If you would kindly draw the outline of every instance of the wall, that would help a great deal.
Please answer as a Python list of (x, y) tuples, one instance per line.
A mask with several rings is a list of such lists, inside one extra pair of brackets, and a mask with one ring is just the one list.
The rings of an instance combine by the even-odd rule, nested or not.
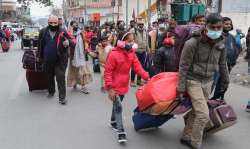
[(222, 0), (222, 15), (225, 16), (230, 17), (233, 21), (235, 27), (233, 28), (238, 29), (236, 28), (242, 29), (243, 32), (246, 33), (250, 24), (250, 0)]

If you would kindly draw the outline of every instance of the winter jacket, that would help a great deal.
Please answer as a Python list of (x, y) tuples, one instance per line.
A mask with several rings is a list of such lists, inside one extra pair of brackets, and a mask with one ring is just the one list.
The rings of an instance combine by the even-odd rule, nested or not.
[(101, 44), (98, 44), (96, 48), (96, 52), (98, 53), (98, 58), (101, 66), (104, 66), (105, 65), (107, 56), (110, 51), (111, 51), (112, 48), (113, 47), (109, 45), (105, 47), (104, 46), (103, 48)]
[(240, 48), (238, 47), (236, 43), (236, 38), (235, 40), (234, 36), (229, 33), (224, 33), (225, 42), (225, 46), (227, 53), (227, 63), (229, 67), (233, 67), (235, 65), (240, 52)]
[(179, 74), (180, 78), (177, 90), (180, 92), (186, 92), (186, 81), (189, 80), (193, 80), (203, 82), (209, 82), (213, 80), (214, 72), (215, 72), (219, 71), (222, 79), (222, 85), (221, 90), (225, 90), (228, 86), (229, 82), (229, 74), (227, 65), (225, 45), (224, 46), (225, 41), (222, 37), (215, 42), (213, 42), (205, 36), (207, 35), (202, 35), (201, 37), (197, 38), (192, 38), (186, 42), (181, 55), (179, 70)]
[(130, 73), (131, 67), (132, 67), (134, 71), (144, 79), (146, 80), (149, 78), (149, 74), (143, 70), (143, 69), (136, 55), (134, 50), (126, 51), (123, 49), (116, 47), (109, 53), (106, 61), (104, 74), (105, 86), (106, 89), (112, 89), (119, 95), (123, 95), (128, 92), (128, 89), (130, 77)]
[(154, 59), (154, 65), (156, 73), (157, 74), (161, 72), (177, 72), (178, 70), (178, 68), (176, 64), (176, 55), (174, 47), (170, 46), (162, 46), (161, 48), (157, 50)]
[[(56, 39), (57, 43), (57, 54), (58, 58), (57, 65), (59, 65), (64, 69), (68, 68), (67, 67), (68, 61), (68, 48), (66, 48), (62, 45), (66, 38), (67, 39), (69, 40), (69, 47), (71, 48), (75, 48), (76, 42), (76, 41), (72, 34), (61, 29), (59, 29), (56, 34), (54, 38)], [(44, 49), (46, 45), (45, 40), (47, 34), (49, 34), (49, 28), (47, 27), (41, 30), (39, 34), (38, 45), (39, 56), (42, 60), (44, 57)]]
[(146, 51), (147, 45), (147, 34), (146, 30), (141, 31), (143, 32), (136, 30), (135, 37), (135, 41), (138, 45), (138, 49), (137, 47), (136, 52), (137, 52), (141, 53)]

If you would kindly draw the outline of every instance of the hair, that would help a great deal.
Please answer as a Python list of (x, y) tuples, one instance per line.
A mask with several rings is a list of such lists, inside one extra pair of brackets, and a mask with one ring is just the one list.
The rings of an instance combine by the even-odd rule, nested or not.
[(198, 19), (203, 18), (205, 18), (205, 15), (200, 14), (196, 14), (196, 15), (192, 17), (191, 21), (194, 22)]
[(122, 34), (121, 33), (118, 37), (118, 40), (124, 41), (127, 40), (130, 35), (135, 35), (131, 32), (126, 32)]
[(213, 13), (209, 14), (206, 18), (206, 24), (215, 24), (221, 22), (223, 22), (223, 19), (221, 15), (217, 13)]
[(73, 26), (74, 23), (78, 23), (74, 20), (73, 19), (70, 23), (70, 26)]
[(223, 22), (230, 21), (231, 21), (231, 31), (234, 29), (232, 21), (232, 19), (228, 17), (223, 17)]
[(100, 42), (106, 41), (104, 40), (108, 40), (109, 36), (107, 35), (103, 35), (102, 37), (101, 35)]
[(134, 20), (130, 20), (130, 23), (136, 23), (136, 21)]

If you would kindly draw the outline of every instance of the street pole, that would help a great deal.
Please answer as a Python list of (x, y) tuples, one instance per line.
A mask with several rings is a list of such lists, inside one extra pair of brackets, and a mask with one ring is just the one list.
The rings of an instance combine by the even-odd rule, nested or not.
[(148, 28), (150, 28), (151, 22), (151, 0), (148, 0)]
[(140, 4), (139, 0), (137, 0), (137, 16), (139, 16), (140, 10)]
[(2, 20), (2, 15), (3, 17), (2, 13), (3, 15), (2, 4), (2, 0), (0, 0), (0, 20)]
[(87, 0), (84, 0), (84, 7), (85, 5), (84, 9), (85, 7), (84, 12), (84, 24), (87, 25)]
[(129, 20), (128, 15), (128, 0), (126, 0), (126, 24), (128, 29), (128, 18)]

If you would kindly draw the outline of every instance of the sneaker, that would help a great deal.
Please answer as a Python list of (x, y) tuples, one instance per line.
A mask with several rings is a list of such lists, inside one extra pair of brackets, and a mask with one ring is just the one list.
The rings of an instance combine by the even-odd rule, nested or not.
[(142, 81), (137, 81), (137, 85), (139, 86), (143, 86), (144, 84), (143, 85)]
[(81, 92), (85, 94), (89, 94), (90, 93), (88, 89), (85, 87), (84, 86), (81, 90)]
[(62, 99), (58, 101), (60, 102), (59, 103), (62, 105), (67, 105), (67, 100), (66, 99)]
[(118, 141), (119, 143), (123, 143), (127, 142), (126, 132), (125, 134), (125, 132), (118, 132)]
[(111, 121), (110, 123), (110, 127), (115, 131), (117, 132), (118, 131), (117, 127), (117, 123), (115, 121)]
[(250, 112), (250, 102), (249, 100), (246, 108), (247, 113), (248, 112)]
[(137, 86), (134, 81), (131, 81), (130, 86), (132, 87), (136, 87)]

